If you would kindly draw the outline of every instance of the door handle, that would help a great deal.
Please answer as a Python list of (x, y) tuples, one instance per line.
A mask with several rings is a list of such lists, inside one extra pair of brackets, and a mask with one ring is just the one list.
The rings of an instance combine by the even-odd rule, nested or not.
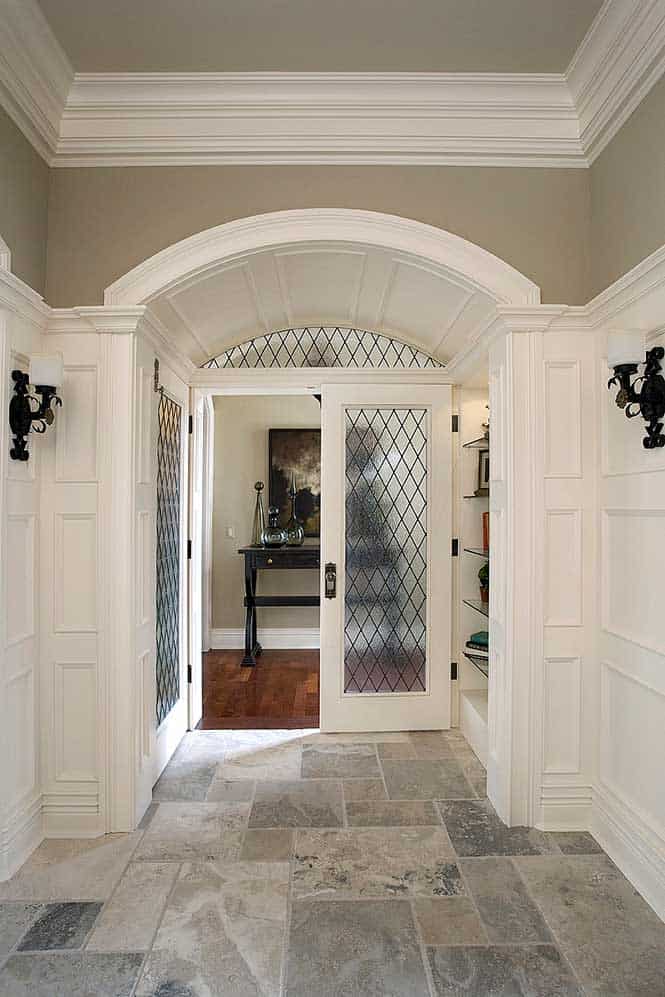
[(325, 564), (324, 574), (325, 580), (325, 598), (330, 599), (334, 599), (336, 596), (336, 564), (331, 562)]

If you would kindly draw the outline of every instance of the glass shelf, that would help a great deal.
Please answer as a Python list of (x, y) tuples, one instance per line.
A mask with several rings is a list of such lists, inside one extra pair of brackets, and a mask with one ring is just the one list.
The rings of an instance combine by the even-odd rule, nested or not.
[(488, 658), (478, 655), (473, 654), (471, 651), (464, 651), (464, 656), (488, 679), (489, 665)]
[(489, 604), (479, 600), (463, 599), (463, 604), (464, 604), (475, 610), (485, 617), (489, 617)]
[(465, 552), (479, 556), (485, 558), (489, 560), (490, 553), (488, 549), (480, 548), (470, 547), (468, 548), (463, 548)]
[(482, 498), (489, 499), (489, 490), (485, 491), (468, 495), (464, 495), (463, 498), (466, 499)]
[(462, 444), (462, 448), (471, 448), (485, 450), (489, 450), (489, 437), (482, 437)]

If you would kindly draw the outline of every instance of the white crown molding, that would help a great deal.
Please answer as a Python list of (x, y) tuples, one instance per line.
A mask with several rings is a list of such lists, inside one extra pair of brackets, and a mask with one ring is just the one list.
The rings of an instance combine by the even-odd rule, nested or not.
[(577, 115), (563, 75), (462, 74), (311, 74), (295, 73), (225, 74), (131, 74), (78, 74), (69, 93), (53, 166), (232, 164), (396, 163), (451, 165), (529, 165), (586, 166), (579, 139)]
[(4, 0), (0, 13), (0, 102), (49, 164), (56, 167), (155, 165), (247, 164), (402, 164), (549, 167), (588, 167), (665, 70), (665, 6), (662, 0), (606, 0), (565, 74), (426, 73), (74, 73), (35, 0)]
[(606, 0), (578, 49), (567, 70), (566, 77), (579, 119), (580, 139), (590, 164), (595, 160), (665, 71), (665, 5), (662, 0)]
[(50, 163), (57, 149), (61, 120), (74, 76), (73, 70), (65, 54), (52, 32), (36, 0), (3, 0), (0, 12), (0, 103), (44, 159)]

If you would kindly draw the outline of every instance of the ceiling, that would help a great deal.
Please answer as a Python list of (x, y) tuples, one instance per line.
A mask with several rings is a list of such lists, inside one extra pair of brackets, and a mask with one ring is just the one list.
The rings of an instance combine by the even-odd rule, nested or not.
[(601, 5), (601, 0), (39, 0), (42, 9), (76, 72), (248, 72), (271, 71), (308, 72), (564, 72)]
[(375, 331), (408, 342), (443, 361), (450, 358), (497, 313), (494, 298), (461, 279), (453, 279), (429, 261), (362, 244), (314, 243), (303, 246), (286, 245), (238, 258), (181, 284), (151, 300), (151, 307), (181, 351), (198, 365), (233, 345), (273, 331), (312, 325), (337, 325)]

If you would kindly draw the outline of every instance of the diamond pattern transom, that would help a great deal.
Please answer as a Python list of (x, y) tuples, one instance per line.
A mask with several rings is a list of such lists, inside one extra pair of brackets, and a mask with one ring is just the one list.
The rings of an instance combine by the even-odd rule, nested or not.
[(158, 412), (156, 536), (156, 710), (157, 726), (161, 724), (180, 698), (180, 640), (180, 488), (181, 466), (181, 406), (162, 392)]
[(203, 364), (202, 368), (344, 367), (393, 368), (434, 368), (443, 366), (436, 359), (407, 344), (376, 333), (346, 327), (303, 327), (283, 330), (264, 335), (235, 346)]
[(346, 458), (346, 533), (344, 689), (346, 693), (397, 693), (426, 691), (427, 515), (427, 411), (419, 409), (365, 409), (347, 409), (345, 420)]

